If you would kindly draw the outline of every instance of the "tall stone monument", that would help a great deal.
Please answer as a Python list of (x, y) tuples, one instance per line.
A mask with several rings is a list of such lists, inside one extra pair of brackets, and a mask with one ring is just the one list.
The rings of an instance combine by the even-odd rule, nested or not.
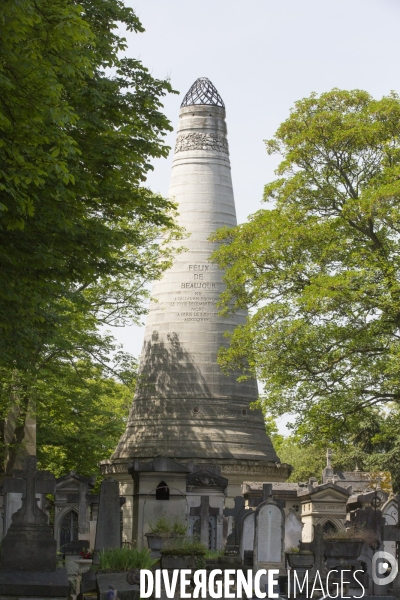
[(228, 343), (224, 333), (245, 322), (245, 311), (225, 318), (218, 315), (217, 301), (224, 288), (223, 273), (208, 259), (218, 245), (210, 242), (208, 236), (223, 226), (233, 227), (237, 224), (232, 184), (224, 103), (212, 83), (207, 78), (200, 78), (190, 88), (181, 105), (169, 195), (178, 205), (179, 214), (178, 223), (190, 234), (183, 244), (188, 250), (178, 255), (172, 267), (153, 286), (152, 295), (154, 299), (149, 312), (140, 364), (140, 378), (126, 429), (110, 461), (103, 461), (102, 470), (124, 481), (132, 459), (147, 461), (159, 455), (175, 459), (181, 463), (212, 463), (220, 466), (222, 475), (229, 479), (228, 495), (233, 497), (241, 493), (240, 486), (244, 480), (261, 481), (284, 481), (289, 475), (288, 466), (281, 464), (266, 433), (263, 416), (260, 410), (251, 410), (248, 405), (257, 399), (257, 384), (255, 380), (238, 383), (236, 373), (225, 377), (217, 363), (218, 349)]

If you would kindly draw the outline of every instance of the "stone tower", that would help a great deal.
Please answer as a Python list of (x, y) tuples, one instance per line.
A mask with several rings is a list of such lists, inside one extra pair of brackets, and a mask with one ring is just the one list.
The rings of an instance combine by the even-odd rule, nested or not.
[(208, 260), (217, 245), (209, 241), (209, 236), (220, 227), (237, 225), (231, 176), (224, 103), (212, 83), (207, 78), (200, 78), (192, 86), (181, 104), (169, 195), (178, 205), (179, 215), (178, 222), (190, 235), (181, 243), (188, 249), (177, 257), (172, 267), (153, 285), (152, 296), (156, 301), (151, 304), (146, 326), (144, 344), (140, 361), (140, 381), (132, 406), (127, 427), (110, 461), (103, 461), (103, 472), (124, 473), (132, 460), (150, 461), (159, 454), (184, 463), (220, 464), (222, 474), (236, 488), (231, 493), (238, 494), (243, 480), (262, 481), (285, 480), (289, 474), (288, 466), (281, 464), (265, 431), (263, 415), (260, 410), (251, 410), (248, 405), (258, 397), (256, 380), (237, 383), (237, 375), (223, 376), (217, 362), (217, 350), (228, 343), (223, 332), (231, 331), (245, 320), (245, 313), (224, 317), (218, 316), (217, 301), (224, 288), (222, 272)]

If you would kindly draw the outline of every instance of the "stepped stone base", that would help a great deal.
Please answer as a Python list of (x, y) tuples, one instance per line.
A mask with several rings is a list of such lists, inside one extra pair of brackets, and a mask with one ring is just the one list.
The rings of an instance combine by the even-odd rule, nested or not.
[[(214, 464), (221, 467), (221, 475), (229, 479), (238, 478), (244, 481), (286, 481), (290, 475), (291, 471), (291, 466), (285, 463), (266, 461), (241, 461), (215, 458), (212, 460), (191, 459), (196, 465), (205, 464)], [(103, 475), (109, 475), (128, 474), (128, 468), (133, 464), (133, 459), (121, 459), (117, 460), (105, 460), (101, 462), (100, 467)], [(144, 457), (136, 460), (147, 462), (150, 458)], [(181, 462), (185, 459), (174, 457)]]
[(36, 571), (0, 571), (0, 600), (22, 599), (35, 598), (39, 599), (50, 598), (53, 600), (65, 600), (69, 594), (69, 584), (67, 570), (63, 568), (52, 572)]

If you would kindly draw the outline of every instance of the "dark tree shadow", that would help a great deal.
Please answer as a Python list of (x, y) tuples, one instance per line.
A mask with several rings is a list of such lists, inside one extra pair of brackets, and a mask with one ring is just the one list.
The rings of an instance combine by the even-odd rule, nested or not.
[(203, 376), (189, 352), (182, 347), (177, 332), (167, 334), (165, 343), (160, 337), (157, 331), (153, 331), (151, 340), (144, 343), (141, 359), (139, 378), (136, 394), (136, 398), (152, 395), (162, 396), (203, 397), (211, 397), (212, 393)]

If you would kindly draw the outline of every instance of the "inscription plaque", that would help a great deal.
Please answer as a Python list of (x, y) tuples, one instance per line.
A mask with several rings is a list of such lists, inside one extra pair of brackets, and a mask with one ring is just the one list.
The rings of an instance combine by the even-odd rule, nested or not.
[(209, 264), (200, 263), (186, 265), (187, 278), (179, 283), (179, 290), (169, 305), (178, 308), (174, 315), (179, 319), (186, 321), (194, 321), (207, 322), (218, 316), (217, 304), (220, 291), (218, 283), (210, 280), (214, 267)]

